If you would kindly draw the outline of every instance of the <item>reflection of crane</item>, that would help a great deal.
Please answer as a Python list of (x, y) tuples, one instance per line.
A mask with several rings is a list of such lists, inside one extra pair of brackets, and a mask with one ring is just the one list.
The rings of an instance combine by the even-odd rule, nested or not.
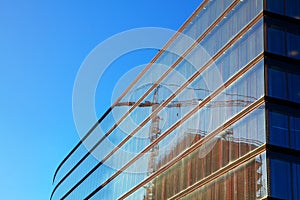
[[(155, 115), (152, 119), (152, 120), (149, 133), (150, 143), (150, 144), (160, 135), (161, 131), (160, 127), (159, 129), (159, 124), (160, 118), (156, 113)], [(159, 147), (157, 143), (150, 151), (148, 166), (148, 171), (149, 175), (155, 172), (156, 168), (155, 164), (156, 158), (158, 155)], [(154, 90), (153, 101), (154, 105), (152, 107), (152, 112), (159, 106), (158, 101), (158, 92), (159, 86)], [(151, 180), (149, 187), (147, 189), (147, 198), (148, 200), (152, 200), (153, 198), (153, 184)]]
[[(244, 95), (234, 94), (225, 93), (225, 95), (240, 97), (247, 99), (249, 100), (247, 100), (237, 99), (239, 100), (218, 101), (214, 101), (210, 103), (207, 107), (215, 107), (236, 106), (243, 106), (248, 105), (257, 99), (253, 97)], [(152, 102), (148, 101), (143, 102), (138, 105), (138, 107), (149, 107), (153, 106), (156, 108), (163, 102), (159, 103), (158, 100), (158, 90), (161, 86), (174, 87), (180, 87), (180, 85), (172, 84), (160, 84), (155, 90), (153, 96), (153, 100)], [(176, 107), (180, 108), (181, 107), (185, 107), (194, 105), (198, 105), (203, 99), (189, 99), (191, 100), (176, 101), (172, 101), (164, 107), (173, 108), (171, 107)], [(126, 101), (128, 102), (120, 102), (115, 105), (117, 106), (131, 106), (135, 105), (136, 102), (130, 101)], [(187, 89), (197, 91), (202, 91), (210, 93), (213, 92), (207, 89), (195, 88), (188, 87), (184, 89)], [(150, 84), (146, 84), (141, 87), (142, 88), (146, 87)], [(152, 109), (153, 112), (156, 109)]]
[[(252, 103), (256, 99), (252, 97), (235, 94), (230, 94), (224, 93), (227, 95), (241, 97), (248, 99), (248, 100), (239, 99), (233, 100), (217, 101), (213, 101), (208, 104), (207, 107), (225, 107), (242, 106), (244, 107)], [(160, 136), (161, 130), (159, 127), (160, 118), (156, 113), (151, 122), (149, 133), (149, 138), (150, 144)], [(148, 171), (149, 175), (156, 171), (156, 160), (159, 153), (159, 148), (158, 143), (150, 149), (148, 167)], [(192, 100), (172, 101), (164, 107), (171, 108), (178, 108), (191, 106), (199, 104), (203, 99), (190, 99)], [(148, 101), (143, 102), (136, 106), (141, 107), (152, 107), (152, 113), (160, 106), (163, 101), (159, 103), (158, 95), (159, 89), (162, 85), (158, 85), (154, 91), (153, 98), (152, 102)], [(154, 199), (153, 194), (154, 184), (151, 180), (146, 187), (146, 191), (147, 190), (145, 199), (151, 200)], [(137, 102), (129, 101), (127, 102), (120, 102), (115, 105), (117, 106), (133, 106)], [(210, 92), (209, 90), (203, 89), (189, 88), (185, 89), (200, 90)], [(205, 134), (205, 131), (197, 130), (195, 131), (200, 133)], [(179, 87), (179, 85), (172, 84), (171, 86), (175, 86)]]

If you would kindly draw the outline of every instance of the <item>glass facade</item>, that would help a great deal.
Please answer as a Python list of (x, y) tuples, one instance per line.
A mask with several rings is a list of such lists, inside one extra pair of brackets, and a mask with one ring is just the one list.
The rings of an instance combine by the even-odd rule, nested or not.
[(300, 25), (299, 23), (291, 22), (287, 22), (281, 19), (276, 19), (268, 17), (266, 17), (265, 20), (267, 24), (267, 36), (268, 40), (267, 44), (267, 50), (270, 52), (281, 55), (286, 56), (297, 59), (300, 59), (299, 44), (300, 46)]
[(272, 197), (280, 199), (299, 199), (300, 195), (299, 175), (300, 171), (300, 161), (298, 156), (287, 156), (281, 153), (276, 153), (273, 152), (269, 153), (269, 161), (270, 175), (269, 179), (270, 183), (270, 193)]
[(297, 0), (267, 0), (267, 10), (275, 13), (287, 16), (298, 19), (300, 19), (300, 11), (299, 6), (300, 8), (300, 2)]
[(266, 177), (262, 176), (266, 173), (266, 158), (264, 153), (258, 156), (232, 170), (228, 173), (216, 179), (207, 185), (203, 186), (181, 199), (187, 200), (210, 199), (259, 199), (265, 197), (267, 193), (266, 192), (267, 182)]
[(271, 198), (300, 199), (300, 175), (300, 155), (300, 102), (300, 0), (212, 0), (203, 2), (195, 12), (181, 28), (183, 34), (176, 34), (155, 59), (141, 74), (134, 84), (121, 96), (61, 163), (55, 173), (53, 181), (54, 187), (51, 199), (208, 199), (266, 199)]
[[(155, 199), (166, 199), (171, 197), (177, 193), (213, 174), (220, 169), (221, 169), (264, 144), (265, 142), (264, 133), (265, 129), (264, 116), (264, 108), (263, 106), (258, 109), (253, 111), (243, 119), (223, 130), (218, 134), (214, 133), (212, 138), (208, 140), (204, 137), (197, 139), (202, 142), (201, 146), (189, 154), (189, 155), (178, 162), (166, 171), (155, 178), (155, 179), (150, 182), (155, 185), (153, 195), (155, 195)], [(147, 183), (137, 191), (131, 195), (129, 199), (138, 199), (138, 196), (143, 192), (145, 197), (147, 194), (147, 186), (151, 183)], [(172, 148), (170, 154), (175, 157), (177, 152), (182, 152), (179, 145)], [(167, 154), (163, 160), (166, 163), (158, 163), (161, 165), (168, 163), (170, 159)], [(186, 139), (181, 141), (183, 145), (190, 139), (187, 135)]]
[(285, 62), (273, 60), (271, 61), (267, 60), (268, 72), (268, 92), (269, 96), (276, 98), (287, 100), (293, 102), (300, 103), (300, 74), (298, 68), (297, 70), (297, 65)]

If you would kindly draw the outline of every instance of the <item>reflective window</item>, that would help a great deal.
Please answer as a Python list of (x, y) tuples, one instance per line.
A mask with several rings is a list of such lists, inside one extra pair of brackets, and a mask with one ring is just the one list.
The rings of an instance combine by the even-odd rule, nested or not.
[(286, 15), (292, 17), (299, 19), (300, 19), (300, 0), (286, 0)]
[(292, 101), (296, 102), (300, 102), (300, 75), (296, 74), (289, 73), (288, 76), (288, 83), (289, 95), (289, 99)]
[(270, 197), (274, 197), (280, 199), (300, 199), (300, 161), (298, 156), (287, 155), (279, 153), (271, 152), (269, 154), (269, 161), (270, 165), (269, 166), (270, 172), (269, 183), (270, 187), (269, 192), (270, 190)]
[(278, 70), (272, 69), (271, 68), (268, 70), (269, 84), (269, 88), (268, 86), (269, 91), (268, 91), (270, 96), (283, 99), (287, 99), (287, 85), (286, 87), (287, 82), (286, 77), (286, 73)]
[(285, 32), (279, 29), (281, 27), (274, 28), (276, 27), (269, 27), (268, 30), (268, 51), (270, 51), (270, 52), (282, 55), (284, 55), (286, 54), (285, 41)]
[(292, 166), (292, 173), (293, 177), (292, 179), (293, 191), (294, 189), (293, 194), (294, 195), (293, 198), (296, 199), (300, 199), (300, 177), (299, 179), (300, 175), (300, 164), (293, 163)]
[(267, 0), (267, 10), (278, 14), (284, 15), (295, 18), (300, 19), (300, 0)]
[(295, 73), (284, 71), (282, 70), (288, 70), (288, 68), (287, 67), (283, 68), (284, 66), (280, 67), (281, 69), (277, 69), (269, 68), (268, 71), (268, 95), (272, 97), (278, 98), (295, 102), (300, 103), (300, 75)]
[(182, 198), (182, 199), (187, 200), (212, 199), (260, 199), (266, 195), (266, 173), (265, 166), (266, 168), (265, 158), (264, 154), (258, 156), (245, 164), (244, 164), (204, 186), (203, 186)]
[(291, 175), (291, 168), (290, 163), (284, 161), (272, 159), (270, 159), (270, 175), (271, 189), (270, 187), (271, 192), (271, 196), (274, 197), (284, 199), (292, 199), (292, 194)]
[(288, 116), (286, 116), (286, 115), (274, 112), (270, 112), (269, 116), (270, 124), (270, 143), (273, 144), (279, 145), (285, 147), (289, 147), (289, 142), (288, 123)]
[(266, 17), (267, 25), (268, 23), (267, 36), (267, 50), (270, 52), (281, 55), (286, 56), (297, 59), (300, 59), (300, 27), (298, 24), (288, 23), (285, 21), (283, 21)]
[(298, 117), (290, 117), (290, 125), (291, 143), (291, 147), (294, 149), (300, 150), (300, 118)]
[(285, 11), (285, 0), (268, 0), (267, 2), (267, 6), (268, 10), (276, 13), (284, 15)]
[(289, 148), (294, 148), (292, 149), (300, 150), (300, 117), (287, 114), (285, 114), (279, 113), (274, 111), (270, 112), (269, 113), (269, 141), (271, 144)]
[[(287, 33), (287, 52), (288, 56), (293, 58), (300, 59), (300, 35), (295, 34), (291, 33)], [(300, 10), (300, 7), (299, 8)]]

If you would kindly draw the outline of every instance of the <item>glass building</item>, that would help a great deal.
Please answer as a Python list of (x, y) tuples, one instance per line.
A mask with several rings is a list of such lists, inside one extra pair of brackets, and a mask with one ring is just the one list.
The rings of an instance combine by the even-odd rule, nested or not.
[[(119, 98), (96, 123), (81, 141), (77, 144), (60, 164), (55, 173), (53, 181), (54, 187), (51, 199), (199, 199), (300, 199), (300, 0), (205, 0), (164, 47), (152, 60)], [(88, 151), (85, 145), (88, 141), (91, 148)]]

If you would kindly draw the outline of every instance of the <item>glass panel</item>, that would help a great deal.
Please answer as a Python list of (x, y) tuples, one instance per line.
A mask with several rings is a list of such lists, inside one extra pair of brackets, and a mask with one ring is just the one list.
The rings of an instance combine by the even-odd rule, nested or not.
[(191, 22), (183, 32), (185, 34), (195, 39), (199, 37), (216, 19), (233, 1), (234, 0), (221, 0), (217, 1), (209, 1), (205, 6), (197, 15)]
[(283, 114), (275, 112), (269, 112), (269, 120), (270, 134), (269, 132), (270, 138), (270, 143), (275, 145), (279, 145), (279, 146), (300, 150), (300, 118), (297, 116), (295, 116), (287, 114)]
[(284, 161), (272, 159), (270, 159), (270, 172), (271, 196), (273, 197), (285, 199), (292, 199), (292, 186), (291, 184), (292, 180), (291, 171), (291, 167), (290, 163)]
[(287, 16), (293, 17), (299, 19), (300, 19), (300, 1), (298, 0), (286, 0), (286, 12)]
[(300, 19), (300, 1), (298, 0), (267, 0), (267, 10), (278, 14), (284, 15), (298, 19)]
[[(287, 33), (287, 55), (292, 58), (300, 59), (300, 35), (298, 35), (291, 33)], [(298, 9), (300, 10), (300, 6)]]
[(284, 31), (279, 29), (281, 27), (269, 27), (268, 30), (267, 34), (268, 40), (268, 51), (274, 53), (282, 55), (284, 55), (286, 54), (285, 37), (285, 33)]
[(285, 11), (285, 0), (267, 0), (267, 9), (270, 11), (280, 14), (284, 15)]
[(270, 128), (270, 134), (269, 132), (270, 142), (272, 144), (277, 145), (285, 147), (289, 147), (289, 143), (288, 120), (288, 116), (286, 115), (274, 112), (270, 112), (269, 114)]
[(300, 74), (290, 73), (282, 70), (290, 70), (285, 66), (289, 64), (281, 64), (283, 65), (278, 67), (274, 66), (277, 68), (281, 68), (279, 69), (268, 68), (268, 86), (269, 96), (291, 101), (300, 103)]
[(268, 78), (269, 84), (268, 82), (269, 87), (268, 88), (268, 92), (271, 97), (274, 97), (283, 99), (287, 99), (287, 80), (286, 73), (282, 71), (277, 70), (270, 68), (268, 70)]
[(224, 45), (238, 33), (247, 24), (259, 13), (262, 11), (262, 1), (244, 0), (245, 1), (240, 1), (236, 7), (216, 26), (200, 44), (204, 47), (208, 54), (212, 56)]
[(293, 176), (292, 175), (293, 181), (293, 198), (296, 199), (300, 199), (300, 164), (292, 164), (292, 168)]
[(296, 74), (289, 73), (288, 76), (288, 82), (289, 96), (289, 100), (300, 103), (300, 75)]
[(298, 117), (290, 117), (290, 128), (291, 134), (290, 132), (291, 136), (291, 147), (294, 149), (300, 150), (300, 118)]
[(299, 26), (298, 24), (266, 17), (266, 22), (268, 23), (267, 36), (267, 50), (270, 52), (297, 59), (300, 59), (300, 37)]

